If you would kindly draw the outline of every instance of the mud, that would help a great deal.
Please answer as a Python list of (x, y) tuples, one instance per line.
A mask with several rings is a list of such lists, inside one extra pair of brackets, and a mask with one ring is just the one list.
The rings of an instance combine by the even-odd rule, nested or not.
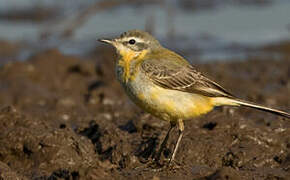
[(23, 47), (23, 45), (19, 43), (14, 43), (3, 40), (0, 40), (0, 65), (2, 65), (9, 61), (16, 60), (16, 56), (20, 53), (19, 52)]
[[(267, 113), (245, 108), (219, 108), (204, 116), (185, 123), (185, 133), (174, 166), (157, 169), (150, 163), (167, 131), (169, 124), (151, 116), (134, 105), (127, 97), (122, 89), (116, 81), (113, 72), (113, 49), (98, 48), (90, 59), (62, 55), (58, 50), (54, 49), (39, 53), (24, 62), (7, 62), (0, 68), (0, 179), (32, 179), (36, 180), (55, 179), (201, 179), (290, 179), (290, 122), (280, 117)], [(290, 87), (290, 58), (288, 54), (281, 60), (273, 61), (271, 57), (267, 59), (250, 58), (244, 61), (220, 62), (195, 65), (201, 70), (239, 97), (284, 110), (289, 111), (290, 103), (289, 91)], [(161, 165), (165, 165), (178, 135), (176, 129), (170, 137), (168, 145), (162, 155)], [(288, 46), (283, 45), (283, 51), (290, 52)], [(273, 49), (278, 49), (277, 45)]]
[(11, 10), (13, 11), (4, 11), (0, 12), (0, 19), (3, 19), (8, 21), (17, 22), (15, 21), (21, 22), (25, 22), (25, 21), (29, 22), (33, 22), (38, 23), (50, 20), (52, 20), (56, 19), (57, 16), (60, 15), (58, 7), (54, 7), (50, 8), (46, 7), (30, 7), (32, 8), (16, 9), (18, 8)]

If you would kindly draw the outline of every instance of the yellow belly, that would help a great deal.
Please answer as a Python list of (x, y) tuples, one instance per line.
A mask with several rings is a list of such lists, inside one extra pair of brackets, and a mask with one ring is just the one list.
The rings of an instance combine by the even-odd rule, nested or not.
[(165, 89), (161, 87), (154, 85), (156, 86), (147, 86), (147, 90), (138, 92), (135, 102), (145, 110), (162, 119), (169, 121), (175, 121), (179, 119), (187, 120), (201, 115), (206, 113), (212, 110), (214, 106), (212, 103), (211, 98), (196, 94), (194, 94), (173, 90)]
[[(129, 78), (129, 81), (123, 78), (119, 78), (119, 80), (123, 86), (130, 98), (138, 105), (143, 109), (148, 112), (164, 120), (171, 121), (175, 121), (179, 119), (187, 120), (201, 115), (213, 110), (214, 104), (211, 98), (197, 94), (190, 93), (174, 90), (166, 89), (159, 86), (155, 84), (144, 74), (140, 71), (135, 71), (134, 78)], [(118, 71), (118, 65), (117, 67), (118, 77), (122, 77), (125, 71)]]

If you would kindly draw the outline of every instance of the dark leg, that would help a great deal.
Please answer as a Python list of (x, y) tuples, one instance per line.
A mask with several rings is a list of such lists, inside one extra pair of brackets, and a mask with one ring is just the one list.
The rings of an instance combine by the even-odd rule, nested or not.
[(175, 156), (177, 151), (183, 135), (184, 127), (183, 120), (179, 119), (178, 122), (179, 132), (179, 136), (175, 146), (174, 151), (170, 159), (169, 164), (173, 161), (174, 161)]
[(176, 124), (171, 122), (170, 125), (170, 127), (166, 135), (166, 136), (163, 141), (157, 154), (155, 158), (153, 159), (157, 162), (158, 162), (161, 156), (161, 154), (163, 150), (166, 146), (171, 130), (176, 126)]

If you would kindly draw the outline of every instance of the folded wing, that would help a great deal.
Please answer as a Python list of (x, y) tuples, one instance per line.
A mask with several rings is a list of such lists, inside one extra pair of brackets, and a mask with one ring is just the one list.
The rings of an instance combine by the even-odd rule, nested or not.
[[(141, 68), (145, 73), (155, 84), (164, 88), (186, 92), (191, 93), (197, 93), (205, 96), (212, 97), (233, 97), (233, 95), (228, 92), (218, 84), (204, 76), (193, 67), (189, 63), (182, 60), (180, 61), (172, 60), (170, 56), (168, 59), (148, 59), (142, 62)], [(180, 58), (178, 57), (172, 57), (175, 58)]]

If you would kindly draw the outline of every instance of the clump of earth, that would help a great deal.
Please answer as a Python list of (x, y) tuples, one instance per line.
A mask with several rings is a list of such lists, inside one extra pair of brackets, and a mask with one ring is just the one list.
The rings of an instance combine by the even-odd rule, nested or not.
[[(216, 109), (207, 115), (185, 122), (185, 133), (173, 167), (165, 168), (167, 160), (172, 150), (177, 137), (177, 130), (172, 132), (169, 143), (162, 154), (161, 164), (165, 167), (157, 170), (149, 165), (157, 151), (169, 127), (168, 123), (160, 120), (144, 112), (131, 102), (115, 79), (113, 70), (114, 60), (113, 50), (100, 47), (91, 58), (85, 58), (63, 55), (56, 49), (49, 50), (36, 54), (25, 61), (8, 61), (1, 66), (0, 73), (0, 179), (32, 179), (36, 180), (53, 179), (177, 179), (290, 179), (290, 122), (285, 118), (251, 109), (226, 107)], [(280, 60), (249, 58), (242, 61), (218, 62), (203, 64), (194, 64), (197, 68), (222, 85), (236, 96), (265, 105), (278, 108), (289, 112), (290, 102), (290, 46), (285, 45), (265, 48), (269, 51), (281, 50), (285, 56)]]

